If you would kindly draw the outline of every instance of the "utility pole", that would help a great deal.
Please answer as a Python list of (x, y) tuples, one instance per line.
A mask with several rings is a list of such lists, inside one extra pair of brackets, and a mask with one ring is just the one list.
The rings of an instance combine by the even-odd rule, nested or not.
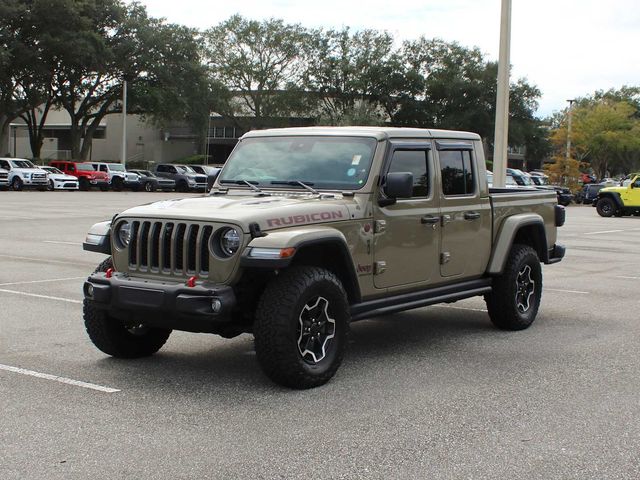
[(497, 86), (496, 109), (494, 141), (493, 168), (493, 185), (496, 187), (504, 187), (506, 179), (508, 137), (509, 91), (510, 47), (511, 19), (511, 0), (502, 0), (501, 11), (500, 45), (499, 54)]
[(569, 102), (568, 116), (567, 137), (566, 156), (566, 160), (569, 161), (571, 157), (570, 151), (571, 149), (571, 140), (572, 118), (572, 106), (576, 99), (568, 99), (567, 102)]
[(126, 169), (126, 145), (127, 135), (126, 131), (127, 101), (127, 81), (123, 79), (123, 94), (122, 103), (123, 101), (122, 109), (122, 113), (123, 117), (122, 122), (122, 150), (121, 154), (123, 167)]

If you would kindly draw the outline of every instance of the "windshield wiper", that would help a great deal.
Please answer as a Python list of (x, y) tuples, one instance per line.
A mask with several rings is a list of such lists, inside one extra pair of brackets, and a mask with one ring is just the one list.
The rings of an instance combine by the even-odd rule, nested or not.
[(294, 180), (290, 181), (271, 181), (270, 183), (274, 185), (288, 185), (293, 186), (297, 185), (301, 186), (311, 192), (315, 194), (319, 194), (319, 192), (310, 186), (314, 185), (314, 183), (312, 182), (306, 182), (297, 180)]
[(250, 187), (253, 191), (266, 195), (267, 193), (263, 192), (260, 188), (256, 186), (258, 183), (257, 181), (239, 180), (220, 180), (219, 184), (220, 183), (223, 183), (241, 185), (246, 185)]

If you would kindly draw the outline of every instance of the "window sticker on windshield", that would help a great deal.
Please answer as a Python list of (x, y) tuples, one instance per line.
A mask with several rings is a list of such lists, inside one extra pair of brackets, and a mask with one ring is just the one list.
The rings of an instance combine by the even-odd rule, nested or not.
[(360, 162), (362, 157), (361, 155), (353, 155), (352, 160), (352, 165), (359, 165)]
[(354, 176), (356, 174), (356, 170), (355, 168), (351, 168), (347, 171), (347, 175), (350, 177)]

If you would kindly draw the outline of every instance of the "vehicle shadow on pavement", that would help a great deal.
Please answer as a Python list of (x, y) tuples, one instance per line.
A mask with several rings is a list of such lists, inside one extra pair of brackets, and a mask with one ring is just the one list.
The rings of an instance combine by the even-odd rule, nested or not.
[[(291, 392), (272, 383), (263, 374), (255, 357), (252, 337), (246, 334), (230, 340), (178, 332), (174, 332), (167, 344), (159, 353), (151, 357), (135, 360), (125, 360), (106, 358), (98, 361), (98, 365), (110, 378), (113, 383), (124, 390), (161, 390), (164, 394), (173, 392), (177, 395), (222, 395), (232, 392), (236, 397), (239, 392)], [(464, 349), (464, 339), (479, 337), (483, 338), (504, 335), (492, 326), (486, 313), (481, 312), (435, 309), (421, 310), (396, 314), (358, 322), (353, 324), (344, 367), (358, 370), (382, 366), (390, 361), (403, 363), (419, 355), (421, 359), (438, 358), (449, 354), (456, 358), (460, 355), (456, 350)]]

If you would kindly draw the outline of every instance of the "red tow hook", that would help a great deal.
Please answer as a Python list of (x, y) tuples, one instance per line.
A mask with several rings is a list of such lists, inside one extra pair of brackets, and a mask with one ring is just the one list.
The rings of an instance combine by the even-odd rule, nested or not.
[(105, 273), (105, 277), (107, 278), (111, 278), (113, 274), (114, 270), (113, 268), (108, 268)]
[(189, 278), (186, 283), (187, 287), (194, 287), (196, 286), (197, 276), (193, 276)]

